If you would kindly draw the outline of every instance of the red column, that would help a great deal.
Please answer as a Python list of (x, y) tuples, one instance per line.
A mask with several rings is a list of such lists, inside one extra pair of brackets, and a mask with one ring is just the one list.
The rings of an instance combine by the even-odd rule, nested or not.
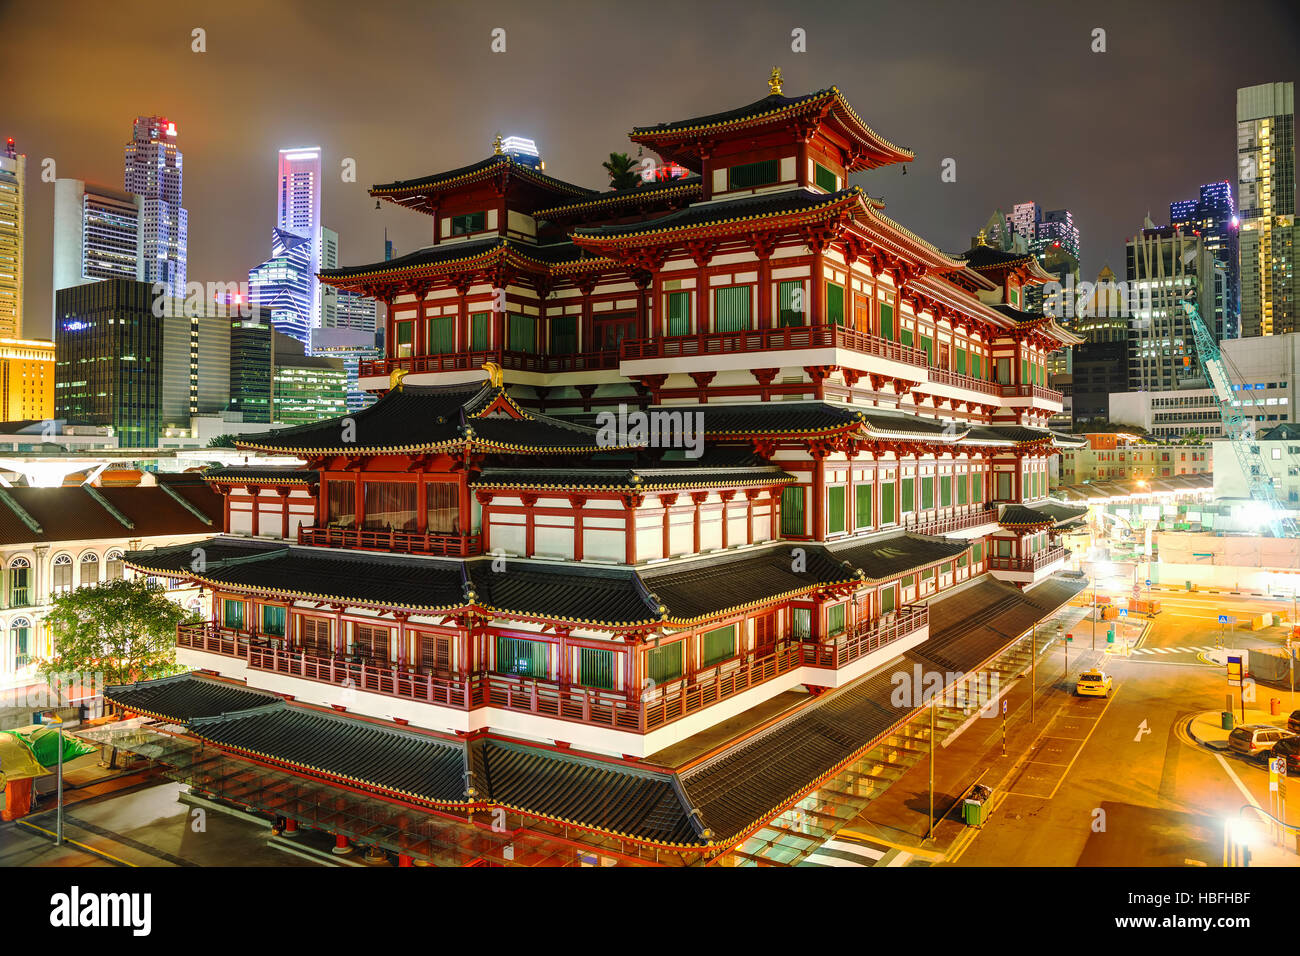
[(341, 834), (336, 834), (336, 843), (332, 850), (333, 853), (341, 855), (351, 853), (353, 848), (349, 844), (347, 838)]
[(251, 536), (258, 536), (260, 529), (260, 505), (259, 501), (260, 489), (254, 486), (250, 486), (248, 490), (252, 500)]

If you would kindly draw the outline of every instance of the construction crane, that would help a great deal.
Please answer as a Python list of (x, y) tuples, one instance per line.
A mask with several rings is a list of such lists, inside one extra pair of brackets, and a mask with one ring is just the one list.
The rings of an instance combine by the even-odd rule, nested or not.
[(1193, 330), (1198, 362), (1207, 380), (1215, 391), (1225, 437), (1231, 444), (1236, 454), (1252, 498), (1263, 507), (1265, 519), (1275, 537), (1300, 537), (1300, 527), (1278, 499), (1273, 480), (1255, 443), (1255, 424), (1253, 418), (1247, 419), (1234, 403), (1234, 393), (1221, 350), (1202, 318), (1194, 302), (1184, 299), (1182, 303)]

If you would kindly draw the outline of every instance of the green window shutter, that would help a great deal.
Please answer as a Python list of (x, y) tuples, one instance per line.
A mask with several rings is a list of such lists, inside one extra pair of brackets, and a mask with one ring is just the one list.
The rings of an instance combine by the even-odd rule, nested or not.
[(946, 562), (941, 566), (940, 573), (946, 575), (951, 574), (953, 570), (953, 566), (952, 562)]
[(958, 557), (957, 564), (958, 568), (964, 568), (968, 566), (969, 562), (969, 554), (963, 554)]
[(983, 475), (971, 475), (972, 501), (977, 504), (982, 503), (983, 499)]
[(806, 641), (811, 639), (811, 608), (797, 607), (792, 609), (792, 630), (794, 639), (798, 641)]
[(609, 690), (614, 689), (614, 656), (611, 650), (579, 648), (579, 683), (584, 686)]
[(958, 348), (954, 350), (954, 367), (956, 372), (963, 375), (967, 374), (967, 353), (965, 349)]
[(894, 311), (892, 306), (885, 303), (881, 303), (880, 308), (880, 336), (885, 339), (890, 340), (894, 340)]
[(481, 313), (471, 314), (471, 351), (485, 351), (489, 349), (491, 313)]
[(648, 649), (646, 656), (646, 675), (657, 684), (679, 679), (683, 676), (683, 652), (684, 642), (680, 641), (675, 643)]
[(934, 366), (934, 349), (933, 338), (926, 336), (920, 336), (920, 349), (925, 352), (927, 356), (927, 364)]
[(507, 344), (508, 350), (516, 352), (532, 353), (536, 351), (536, 322), (531, 316), (511, 314), (509, 318), (509, 340)]
[(779, 160), (773, 159), (729, 167), (728, 172), (728, 179), (729, 189), (754, 188), (777, 183), (779, 174)]
[(916, 575), (908, 575), (902, 579), (901, 583), (904, 588), (910, 588), (915, 586), (916, 582)]
[(283, 637), (285, 633), (285, 621), (286, 609), (278, 606), (262, 606), (262, 633), (279, 637)]
[(855, 486), (855, 497), (856, 527), (869, 527), (872, 523), (872, 485), (864, 483)]
[(447, 354), (455, 351), (455, 316), (443, 316), (429, 319), (428, 324), (429, 339), (428, 344), (428, 354)]
[(977, 543), (973, 545), (972, 552), (973, 560), (976, 564), (983, 560), (984, 552), (984, 547), (983, 543)]
[(1026, 359), (1022, 359), (1021, 366), (1021, 383), (1030, 383), (1029, 364)]
[(968, 476), (962, 475), (957, 477), (957, 501), (958, 505), (966, 505), (968, 502)]
[(828, 501), (827, 532), (841, 532), (845, 530), (845, 488), (841, 486), (834, 486), (827, 489)]
[(901, 344), (909, 347), (913, 346), (914, 341), (912, 329), (905, 328), (901, 330), (900, 337)]
[(668, 308), (668, 324), (667, 335), (672, 336), (690, 335), (690, 314), (691, 292), (674, 292), (667, 295)]
[(880, 592), (880, 610), (882, 614), (892, 612), (896, 606), (896, 587), (891, 586), (884, 589)]
[(881, 523), (886, 524), (894, 522), (896, 518), (894, 507), (895, 503), (895, 486), (893, 482), (887, 482), (881, 485)]
[(782, 490), (781, 507), (781, 532), (783, 536), (801, 536), (805, 534), (804, 511), (804, 488), (788, 486)]
[(551, 353), (559, 355), (564, 354), (573, 354), (578, 351), (577, 332), (577, 316), (556, 316), (551, 319)]
[(952, 502), (952, 476), (942, 476), (940, 480), (940, 486), (941, 506), (946, 507), (951, 506)]
[(844, 325), (844, 306), (845, 291), (843, 286), (828, 282), (826, 286), (826, 305), (827, 311), (826, 324)]
[(747, 331), (750, 327), (750, 312), (751, 286), (745, 285), (716, 288), (714, 293), (715, 315), (715, 331), (721, 332)]
[(823, 189), (828, 192), (833, 192), (837, 191), (838, 182), (835, 173), (824, 166), (820, 164), (815, 164), (815, 182), (818, 187)]
[(935, 573), (933, 568), (923, 570), (921, 576), (922, 582), (924, 583), (933, 579)]
[(735, 625), (730, 625), (705, 632), (702, 636), (702, 657), (701, 666), (706, 667), (729, 659), (735, 655)]
[(923, 477), (921, 481), (922, 497), (921, 510), (931, 510), (934, 506), (934, 481), (933, 477)]
[(915, 478), (901, 478), (900, 499), (900, 514), (906, 514), (915, 511)]
[(803, 280), (788, 280), (780, 282), (778, 289), (779, 301), (779, 327), (791, 327), (805, 325), (803, 313), (806, 305), (803, 301)]
[(847, 604), (840, 603), (827, 608), (827, 636), (834, 637), (843, 634), (846, 628), (846, 613)]
[(456, 236), (481, 231), (485, 228), (486, 218), (485, 211), (473, 213), (452, 217), (451, 222), (451, 235)]
[(498, 636), (496, 643), (496, 672), (540, 679), (546, 679), (549, 675), (549, 664), (548, 645), (543, 642), (530, 641)]
[(244, 602), (237, 600), (223, 599), (223, 625), (228, 628), (239, 630), (244, 630)]
[(414, 322), (410, 321), (397, 322), (395, 338), (398, 356), (410, 356), (414, 338)]

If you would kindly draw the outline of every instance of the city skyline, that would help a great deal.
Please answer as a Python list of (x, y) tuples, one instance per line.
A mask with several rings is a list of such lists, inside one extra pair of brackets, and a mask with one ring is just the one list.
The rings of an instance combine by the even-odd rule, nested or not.
[[(783, 67), (791, 93), (837, 85), (862, 106), (865, 120), (918, 155), (905, 176), (895, 168), (853, 177), (897, 219), (910, 222), (947, 250), (959, 250), (993, 202), (1035, 198), (1046, 208), (1069, 208), (1084, 236), (1083, 275), (1120, 262), (1134, 216), (1194, 193), (1201, 184), (1234, 177), (1234, 96), (1238, 87), (1293, 78), (1295, 58), (1282, 5), (1261, 5), (1283, 28), (1246, 39), (1230, 29), (1231, 11), (1208, 10), (1198, 19), (1151, 22), (1116, 5), (1055, 19), (1039, 43), (1060, 58), (1061, 80), (1039, 73), (1014, 87), (1020, 115), (1056, 117), (1067, 74), (1095, 70), (1097, 81), (1078, 105), (1106, 135), (1079, 137), (1069, 116), (1058, 121), (1070, 151), (1042, 150), (1041, 124), (1025, 122), (1015, 133), (979, 121), (1009, 90), (1001, 71), (976, 53), (1015, 23), (1031, 28), (1047, 16), (1024, 4), (980, 13), (953, 7), (922, 50), (896, 55), (889, 40), (919, 25), (916, 12), (873, 11), (872, 32), (881, 42), (870, 60), (851, 55), (851, 36), (836, 25), (847, 7), (795, 13), (779, 8), (755, 8), (741, 53), (711, 48), (707, 67), (701, 51), (724, 25), (709, 11), (697, 17), (701, 30), (683, 34), (661, 10), (639, 30), (638, 52), (589, 47), (590, 69), (612, 73), (596, 94), (581, 78), (558, 76), (544, 104), (514, 97), (515, 82), (545, 68), (550, 54), (539, 32), (548, 15), (532, 8), (502, 9), (480, 22), (460, 22), (438, 40), (437, 66), (396, 69), (408, 45), (419, 46), (420, 29), (384, 39), (392, 54), (325, 80), (285, 69), (280, 82), (302, 102), (253, 96), (253, 80), (217, 67), (224, 61), (244, 64), (264, 55), (258, 41), (227, 28), (238, 12), (207, 16), (203, 53), (192, 52), (191, 19), (165, 9), (129, 37), (87, 5), (81, 28), (50, 43), (49, 28), (19, 9), (9, 15), (17, 56), (18, 85), (8, 131), (29, 155), (27, 336), (46, 335), (53, 187), (40, 179), (44, 159), (54, 159), (58, 176), (112, 184), (124, 121), (152, 110), (177, 122), (190, 165), (185, 204), (193, 218), (189, 273), (198, 281), (237, 281), (263, 259), (271, 199), (265, 165), (288, 143), (320, 143), (324, 217), (345, 239), (343, 265), (377, 259), (385, 227), (402, 253), (429, 244), (428, 231), (389, 210), (376, 211), (366, 190), (372, 183), (412, 178), (489, 156), (494, 134), (532, 137), (550, 174), (599, 190), (608, 182), (599, 164), (611, 151), (637, 152), (626, 140), (623, 115), (647, 123), (761, 96), (761, 79), (774, 63)], [(87, 80), (82, 52), (108, 32), (129, 51), (146, 45), (172, 86), (107, 83), (93, 102), (71, 94)], [(1125, 91), (1134, 78), (1210, 34), (1224, 54), (1169, 92), (1149, 91), (1140, 111)], [(356, 43), (355, 31), (316, 26), (319, 58)], [(1154, 114), (1162, 127), (1197, 135), (1205, 147), (1189, 152), (1175, 139), (1153, 135)], [(1107, 53), (1088, 49), (1093, 20), (1107, 24)], [(508, 32), (506, 53), (489, 50), (497, 21)], [(1140, 166), (1113, 146), (1124, 141), (1139, 143)], [(793, 29), (806, 31), (807, 55), (790, 51)], [(675, 78), (671, 83), (638, 81), (638, 68)], [(428, 89), (462, 89), (462, 96), (428, 101)], [(940, 182), (941, 163), (956, 160), (956, 182)], [(285, 12), (268, 10), (267, 37)], [(342, 181), (347, 160), (355, 161), (355, 181)], [(455, 126), (458, 135), (439, 138), (437, 130)], [(433, 17), (412, 6), (409, 19)], [(607, 26), (596, 17), (593, 36)], [(462, 118), (460, 103), (475, 106)]]

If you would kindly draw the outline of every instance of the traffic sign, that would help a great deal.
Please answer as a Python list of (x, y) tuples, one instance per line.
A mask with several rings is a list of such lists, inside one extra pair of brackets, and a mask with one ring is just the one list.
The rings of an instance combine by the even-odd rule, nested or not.
[(1145, 586), (1149, 589), (1152, 585), (1152, 580), (1149, 578), (1145, 580)]
[(1071, 634), (1066, 634), (1066, 635), (1065, 639), (1067, 643), (1072, 643), (1073, 641), (1073, 635)]
[(1129, 612), (1127, 608), (1121, 608), (1117, 610), (1120, 617), (1127, 617)]
[(1235, 624), (1237, 619), (1233, 616), (1223, 614), (1218, 615), (1218, 622), (1221, 624)]
[(1007, 714), (1008, 710), (1008, 701), (1004, 698), (1002, 702), (1002, 711), (1003, 715)]
[(1240, 656), (1231, 656), (1227, 658), (1227, 672), (1228, 682), (1230, 686), (1241, 686), (1243, 673), (1242, 660)]

